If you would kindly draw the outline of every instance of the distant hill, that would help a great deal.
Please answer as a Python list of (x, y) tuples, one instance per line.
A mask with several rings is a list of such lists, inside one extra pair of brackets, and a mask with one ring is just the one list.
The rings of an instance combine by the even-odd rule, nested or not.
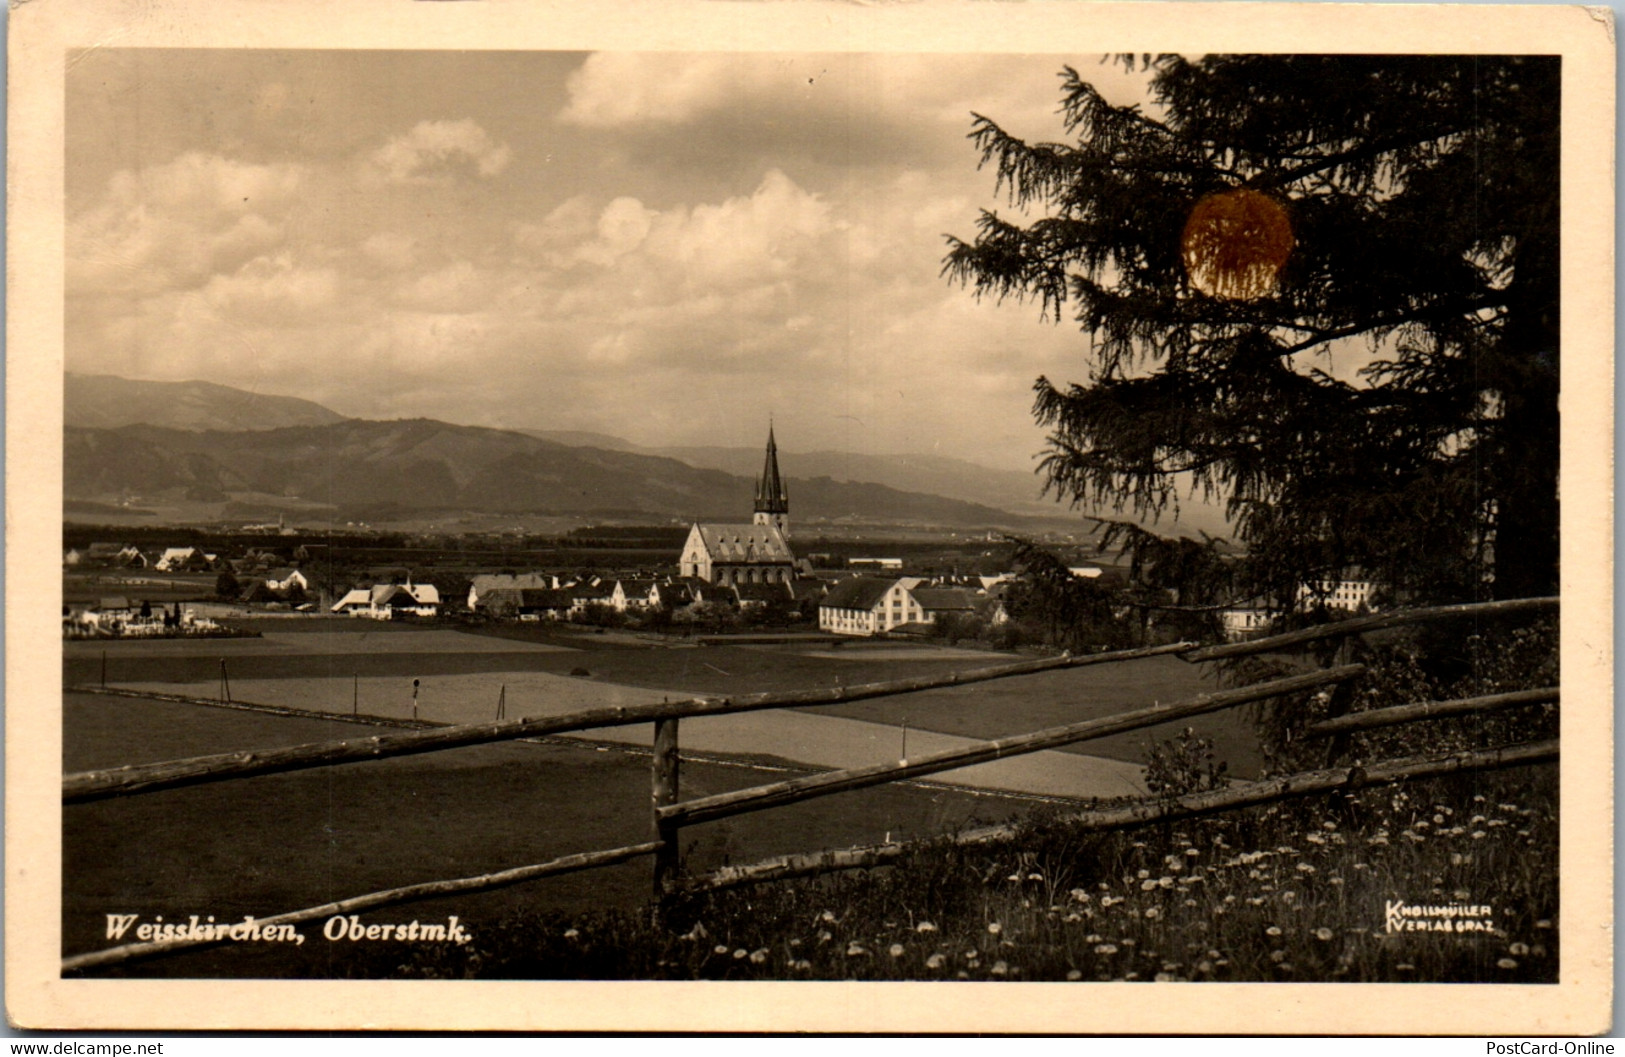
[[(191, 431), (138, 424), (110, 430), (68, 426), (65, 437), (65, 494), (68, 499), (92, 501), (112, 496), (226, 499), (237, 493), (279, 496), (335, 507), (339, 512), (450, 510), (639, 516), (701, 520), (749, 520), (755, 487), (752, 477), (690, 466), (670, 458), (590, 447), (573, 447), (520, 433), (417, 419), (385, 422), (347, 419), (329, 425), (299, 426), (253, 432)], [(1018, 527), (1027, 520), (986, 505), (866, 483), (789, 476), (793, 520), (873, 519), (961, 527)]]
[[(66, 497), (82, 502), (143, 496), (219, 504), (252, 493), (257, 510), (269, 496), (299, 497), (299, 506), (330, 506), (362, 520), (381, 519), (390, 511), (452, 510), (731, 519), (749, 517), (754, 479), (763, 465), (761, 448), (695, 447), (649, 448), (606, 434), (585, 431), (499, 430), (426, 420), (386, 422), (352, 420), (309, 400), (256, 393), (203, 381), (159, 382), (70, 373), (65, 376)], [(826, 451), (807, 453), (780, 450), (780, 464), (790, 484), (794, 518), (904, 521), (958, 527), (1050, 528), (1079, 514), (1041, 495), (1038, 475), (934, 455), (867, 455)], [(1179, 526), (1156, 526), (1158, 531), (1227, 533), (1219, 510), (1189, 502)]]
[[(827, 451), (796, 453), (779, 449), (780, 469), (791, 478), (826, 478), (834, 482), (871, 482), (897, 490), (947, 496), (1031, 518), (1076, 518), (1081, 516), (1066, 505), (1043, 495), (1040, 474), (987, 467), (961, 459), (925, 454), (862, 454)], [(762, 449), (709, 446), (643, 447), (617, 437), (572, 431), (523, 430), (528, 435), (569, 445), (588, 444), (603, 448), (673, 458), (695, 467), (715, 469), (752, 479), (762, 471)], [(1146, 525), (1155, 532), (1195, 536), (1200, 530), (1223, 537), (1230, 534), (1221, 508), (1196, 498), (1182, 501), (1180, 522)]]
[[(947, 495), (1004, 509), (1040, 504), (1041, 481), (1035, 474), (990, 468), (959, 459), (932, 455), (871, 455), (823, 451), (800, 453), (779, 449), (781, 471), (795, 477), (827, 477), (835, 481), (871, 482), (902, 490)], [(648, 447), (603, 434), (574, 431), (521, 430), (528, 435), (572, 446), (584, 445), (672, 458), (696, 467), (722, 470), (731, 474), (754, 477), (762, 471), (763, 449), (713, 446)], [(1056, 516), (1063, 513), (1053, 502), (1043, 502), (1039, 508), (1020, 512)]]
[(294, 426), (319, 426), (345, 421), (343, 416), (319, 404), (294, 397), (267, 395), (202, 381), (164, 382), (127, 379), (111, 375), (69, 374), (65, 375), (64, 413), (66, 425), (106, 429), (145, 424), (181, 430), (261, 431)]

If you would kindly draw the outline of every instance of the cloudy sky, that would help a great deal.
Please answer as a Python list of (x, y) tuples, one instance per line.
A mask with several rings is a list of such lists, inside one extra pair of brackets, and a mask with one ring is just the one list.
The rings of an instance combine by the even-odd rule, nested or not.
[(1088, 56), (968, 56), (156, 50), (101, 48), (74, 57), (67, 81), (67, 367), (73, 371), (165, 380), (197, 379), (316, 400), (348, 415), (377, 418), (424, 416), (483, 426), (602, 430), (644, 444), (760, 444), (770, 412), (785, 449), (937, 453), (1027, 469), (1043, 441), (1029, 414), (1033, 379), (1083, 380), (1088, 346), (1074, 328), (1041, 323), (1033, 305), (980, 303), (939, 275), (946, 232), (971, 237), (978, 207), (1001, 205), (966, 136), (975, 110), (1025, 138), (1060, 139), (1058, 72), (1070, 62), (1119, 102), (1139, 101), (1142, 79)]

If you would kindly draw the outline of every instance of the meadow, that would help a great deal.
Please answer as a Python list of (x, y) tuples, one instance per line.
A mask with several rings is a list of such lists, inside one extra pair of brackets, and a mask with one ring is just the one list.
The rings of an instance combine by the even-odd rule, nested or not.
[[(473, 945), (379, 952), (318, 942), (301, 949), (234, 946), (133, 964), (121, 973), (162, 976), (454, 976), (458, 977), (1091, 980), (1555, 980), (1556, 969), (1556, 767), (1537, 767), (1285, 804), (1119, 833), (1081, 833), (1064, 821), (1065, 805), (920, 783), (882, 787), (684, 829), (682, 850), (691, 873), (783, 854), (907, 839), (920, 841), (897, 866), (678, 899), (664, 928), (650, 927), (648, 860), (369, 915), (378, 921), (459, 917), (476, 931)], [(467, 875), (648, 839), (648, 757), (635, 746), (546, 739), (266, 777), (66, 808), (64, 824), (64, 952), (102, 947), (106, 913), (263, 915), (398, 885)], [(982, 665), (1005, 656), (937, 648), (729, 646), (666, 649), (535, 641), (391, 630), (364, 651), (329, 633), (226, 642), (234, 688), (344, 712), (352, 688), (365, 685), (369, 711), (407, 716), (411, 679), (421, 680), (424, 718), (467, 721), (457, 710), (490, 708), (495, 684), (513, 682), (509, 716), (525, 714), (525, 680), (579, 694), (582, 701), (649, 700), (649, 693), (719, 694), (857, 683)], [(800, 711), (858, 727), (988, 737), (1103, 715), (1214, 688), (1203, 669), (1163, 658)], [(65, 769), (70, 770), (356, 736), (354, 723), (73, 693), (65, 695)], [(219, 662), (212, 644), (166, 654), (132, 642), (107, 650), (110, 683), (161, 682), (202, 697), (216, 694)], [(699, 797), (808, 772), (791, 745), (786, 751), (689, 756), (683, 764), (682, 797)], [(1417, 904), (1481, 903), (1491, 908), (1494, 930), (1447, 935), (1388, 931), (1384, 906), (1395, 899)], [(1248, 761), (1258, 755), (1246, 717), (1230, 713), (1183, 731), (1185, 744)], [(1009, 845), (966, 848), (930, 838), (979, 823), (1016, 819), (1025, 827)], [(1074, 747), (1072, 751), (1143, 764), (1166, 728)], [(65, 680), (100, 671), (100, 649), (68, 650)], [(478, 703), (447, 692), (478, 686)]]
[[(1057, 817), (1034, 816), (1013, 841), (999, 848), (927, 843), (887, 868), (730, 890), (676, 903), (664, 927), (651, 927), (646, 915), (612, 911), (521, 913), (505, 921), (480, 944), (425, 950), (392, 971), (414, 977), (505, 978), (1176, 982), (1556, 982), (1559, 968), (1555, 766), (1367, 791), (1345, 800), (1302, 801), (1122, 833), (1084, 834)], [(1389, 928), (1390, 903), (1486, 908), (1481, 930), (1415, 931)]]

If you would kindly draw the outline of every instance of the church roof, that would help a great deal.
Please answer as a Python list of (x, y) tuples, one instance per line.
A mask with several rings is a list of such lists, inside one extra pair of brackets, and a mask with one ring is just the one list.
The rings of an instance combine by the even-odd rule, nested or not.
[(762, 562), (777, 563), (794, 561), (794, 556), (777, 526), (753, 524), (702, 524), (694, 526), (701, 536), (702, 544), (713, 562)]

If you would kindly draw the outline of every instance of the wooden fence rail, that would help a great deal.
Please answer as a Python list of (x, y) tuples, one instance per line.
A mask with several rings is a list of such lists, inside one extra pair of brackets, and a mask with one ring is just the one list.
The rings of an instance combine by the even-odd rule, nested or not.
[(822, 773), (764, 786), (720, 794), (657, 808), (656, 817), (669, 825), (689, 825), (744, 813), (770, 809), (813, 798), (908, 779), (1140, 729), (1282, 695), (1342, 682), (1364, 673), (1364, 665), (1348, 665), (1227, 691), (1201, 695), (1184, 702), (1143, 709), (937, 753), (914, 761)]
[(189, 785), (404, 756), (488, 743), (672, 719), (722, 715), (767, 709), (827, 705), (1182, 652), (1193, 648), (1189, 642), (1079, 656), (1068, 655), (933, 676), (804, 691), (777, 692), (579, 711), (556, 716), (444, 727), (431, 730), (294, 746), (257, 752), (227, 753), (72, 774), (63, 779), (63, 803), (72, 804)]
[(1559, 701), (1560, 692), (1557, 686), (1537, 689), (1442, 701), (1430, 701), (1363, 711), (1329, 719), (1309, 726), (1304, 731), (1305, 735), (1324, 736), (1466, 714), (1481, 713), (1519, 706)]

